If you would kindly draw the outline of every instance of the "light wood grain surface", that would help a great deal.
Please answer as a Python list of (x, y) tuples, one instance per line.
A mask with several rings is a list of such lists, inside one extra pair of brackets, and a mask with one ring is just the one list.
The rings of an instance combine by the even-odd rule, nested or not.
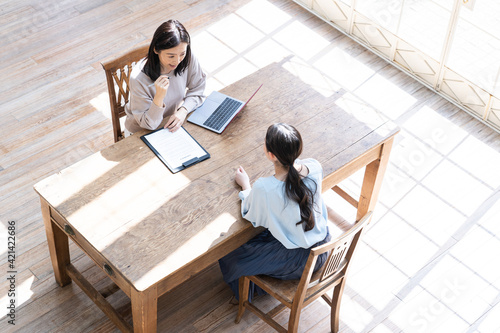
[[(440, 260), (452, 246), (448, 242), (430, 259), (403, 254), (399, 262), (382, 252), (394, 240), (406, 244), (415, 244), (412, 237), (420, 233), (432, 238), (427, 228), (410, 233), (393, 237), (376, 231), (391, 229), (394, 214), (403, 219), (396, 225), (419, 229), (410, 222), (415, 214), (421, 214), (422, 207), (394, 210), (394, 203), (402, 199), (406, 191), (386, 185), (388, 181), (402, 181), (406, 185), (416, 181), (419, 188), (422, 174), (430, 171), (430, 165), (415, 169), (408, 175), (397, 167), (408, 158), (405, 147), (413, 147), (412, 142), (425, 144), (429, 138), (423, 127), (431, 129), (438, 125), (448, 134), (447, 148), (460, 144), (464, 138), (454, 133), (468, 133), (468, 140), (474, 140), (495, 152), (500, 152), (499, 135), (373, 54), (328, 24), (289, 0), (210, 0), (162, 1), (80, 0), (69, 2), (51, 0), (41, 1), (2, 1), (0, 39), (1, 78), (0, 85), (0, 219), (4, 223), (15, 219), (17, 228), (16, 261), (18, 265), (18, 319), (15, 326), (9, 325), (4, 318), (0, 323), (0, 332), (118, 332), (117, 328), (75, 283), (62, 288), (55, 282), (38, 195), (32, 188), (35, 183), (111, 145), (113, 138), (109, 113), (89, 102), (97, 98), (107, 105), (105, 75), (99, 62), (116, 53), (147, 41), (152, 35), (158, 24), (168, 18), (176, 18), (183, 22), (193, 36), (204, 33), (216, 24), (229, 29), (228, 18), (241, 17), (242, 9), (251, 3), (267, 4), (288, 18), (275, 30), (265, 30), (265, 38), (253, 47), (271, 51), (269, 45), (290, 28), (300, 26), (304, 30), (327, 41), (328, 46), (306, 62), (311, 65), (327, 52), (334, 49), (372, 72), (372, 78), (379, 78), (415, 101), (394, 120), (403, 129), (391, 154), (392, 178), (386, 178), (376, 215), (386, 213), (371, 232), (381, 238), (366, 245), (381, 255), (398, 271), (406, 272), (408, 265), (426, 267), (418, 274), (408, 277), (408, 282), (400, 289), (388, 291), (362, 288), (351, 280), (346, 296), (353, 301), (344, 308), (340, 326), (344, 332), (369, 332), (380, 329), (400, 333), (405, 327), (394, 320), (396, 314), (411, 310), (412, 305), (403, 297), (420, 289), (422, 279), (432, 266), (440, 269)], [(158, 332), (273, 332), (254, 316), (249, 316), (236, 327), (234, 321), (236, 310), (229, 302), (231, 291), (223, 281), (218, 267), (214, 265), (160, 298), (158, 306)], [(72, 262), (98, 290), (108, 290), (109, 280), (104, 272), (70, 240), (69, 245)], [(306, 309), (301, 322), (303, 332), (329, 332), (329, 311), (318, 301)], [(130, 298), (119, 290), (108, 298), (114, 307), (130, 319)], [(341, 99), (349, 94), (363, 98), (356, 90), (343, 87), (335, 93)], [(432, 222), (436, 240), (447, 236), (440, 223)], [(418, 122), (422, 113), (435, 115), (442, 122)], [(471, 328), (475, 328), (496, 308), (487, 307), (477, 313), (484, 314)], [(478, 279), (487, 279), (487, 275), (478, 267), (467, 266)], [(379, 272), (368, 268), (352, 276), (365, 277)], [(367, 107), (384, 111), (373, 100), (365, 99)], [(260, 16), (246, 21), (259, 29)], [(334, 74), (330, 78), (341, 83), (346, 77)], [(0, 286), (5, 297), (9, 281), (4, 281)], [(447, 201), (446, 197), (436, 194), (436, 202)], [(385, 95), (388, 104), (399, 96)], [(467, 226), (475, 225), (475, 218), (467, 219)], [(258, 301), (273, 306), (267, 297)], [(273, 57), (273, 52), (265, 52), (263, 58)], [(271, 95), (267, 100), (271, 109), (274, 105)], [(466, 232), (453, 236), (454, 243)], [(463, 193), (472, 193), (473, 189), (465, 187)], [(434, 162), (434, 155), (428, 155), (428, 162)], [(230, 148), (219, 144), (218, 151)], [(7, 266), (5, 261), (0, 267), (6, 272)], [(389, 302), (385, 306), (379, 303), (385, 299)], [(284, 17), (275, 15), (276, 22)], [(488, 206), (481, 206), (486, 213)], [(364, 314), (359, 318), (351, 315)]]

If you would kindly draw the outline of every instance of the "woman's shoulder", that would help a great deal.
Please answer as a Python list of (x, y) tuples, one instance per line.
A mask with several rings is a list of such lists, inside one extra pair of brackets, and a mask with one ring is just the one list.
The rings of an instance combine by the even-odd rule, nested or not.
[(276, 192), (282, 192), (283, 182), (279, 181), (273, 176), (268, 176), (270, 177), (262, 177), (256, 180), (252, 186), (252, 190), (254, 194), (263, 195), (269, 196)]
[(187, 69), (191, 71), (196, 71), (200, 70), (200, 64), (198, 59), (194, 53), (194, 52), (191, 51), (191, 53), (188, 66)]
[(198, 62), (198, 59), (194, 52), (191, 50), (190, 55), (190, 61), (193, 61)]
[(300, 160), (300, 163), (304, 165), (308, 168), (310, 173), (318, 172), (318, 171), (322, 172), (322, 167), (320, 163), (316, 159), (312, 158), (308, 158), (306, 159)]
[(269, 202), (275, 202), (275, 200), (282, 197), (284, 193), (283, 188), (284, 183), (278, 180), (273, 176), (268, 177), (262, 177), (255, 181), (252, 187), (252, 195), (255, 197), (263, 198), (264, 201)]
[(270, 190), (271, 188), (275, 186), (275, 178), (272, 176), (268, 177), (262, 177), (256, 180), (253, 186), (253, 188), (257, 189), (257, 190), (266, 192)]
[(147, 59), (144, 59), (140, 61), (133, 67), (130, 77), (131, 83), (137, 83), (149, 85), (152, 81), (150, 77), (143, 71), (144, 67), (146, 60)]

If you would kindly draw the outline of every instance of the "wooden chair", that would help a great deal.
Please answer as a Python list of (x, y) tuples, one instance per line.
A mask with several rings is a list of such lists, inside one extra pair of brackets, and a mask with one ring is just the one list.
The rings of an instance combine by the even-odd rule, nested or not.
[[(279, 332), (297, 332), (300, 314), (303, 307), (308, 305), (321, 296), (331, 308), (331, 332), (337, 333), (339, 328), (339, 310), (347, 273), (354, 251), (371, 216), (369, 211), (361, 220), (353, 225), (349, 230), (339, 237), (327, 243), (312, 249), (308, 258), (304, 271), (300, 280), (281, 280), (262, 275), (241, 277), (239, 281), (239, 293), (240, 297), (238, 313), (235, 322), (239, 323), (246, 307)], [(266, 314), (248, 301), (248, 293), (250, 280), (256, 284), (278, 300), (280, 304)], [(273, 317), (282, 311), (286, 307), (290, 308), (290, 315), (287, 330), (275, 321)], [(314, 266), (319, 255), (326, 252), (330, 252), (324, 265), (317, 272), (313, 273)], [(332, 298), (325, 294), (334, 287)]]
[(128, 102), (130, 93), (129, 84), (130, 74), (135, 63), (147, 56), (149, 45), (145, 45), (133, 49), (125, 53), (104, 61), (101, 64), (105, 71), (110, 101), (114, 140), (116, 142), (124, 138), (124, 134), (121, 127), (120, 119), (126, 115), (125, 110), (125, 106)]

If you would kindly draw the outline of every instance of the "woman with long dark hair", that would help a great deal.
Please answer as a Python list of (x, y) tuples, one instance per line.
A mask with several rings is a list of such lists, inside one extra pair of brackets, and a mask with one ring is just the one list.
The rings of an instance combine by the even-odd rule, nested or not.
[[(302, 139), (300, 134), (293, 126), (282, 123), (269, 126), (265, 139), (264, 150), (267, 159), (273, 163), (275, 172), (273, 176), (258, 179), (251, 188), (248, 175), (241, 166), (236, 170), (235, 181), (243, 190), (238, 194), (242, 202), (241, 206), (242, 216), (256, 227), (261, 226), (268, 229), (218, 261), (225, 281), (229, 284), (237, 299), (239, 299), (238, 288), (238, 279), (242, 276), (262, 274), (286, 280), (300, 278), (306, 263), (311, 248), (322, 244), (330, 240), (327, 224), (327, 210), (321, 196), (322, 168), (319, 162), (311, 158), (302, 160), (298, 159), (302, 151)], [(255, 293), (264, 294), (263, 290), (250, 283), (249, 300)], [(315, 269), (319, 269), (326, 260), (326, 253), (318, 258)]]
[(203, 103), (206, 76), (196, 58), (191, 51), (191, 42), (190, 35), (181, 23), (175, 20), (170, 20), (160, 25), (155, 32), (150, 45), (147, 57), (135, 66), (132, 72), (130, 80), (130, 100), (125, 109), (127, 115), (125, 126), (129, 133), (134, 133), (142, 128), (154, 130), (159, 127), (164, 119), (168, 118), (164, 126), (172, 131), (176, 131), (184, 122), (188, 113), (194, 110)]

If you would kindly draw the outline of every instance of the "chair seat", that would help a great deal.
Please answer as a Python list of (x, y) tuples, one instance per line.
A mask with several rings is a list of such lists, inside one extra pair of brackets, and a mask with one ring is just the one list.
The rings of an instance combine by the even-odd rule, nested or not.
[[(290, 308), (292, 305), (294, 297), (295, 297), (300, 280), (283, 280), (264, 275), (258, 275), (249, 277), (251, 281), (258, 284), (264, 290), (278, 299)], [(324, 289), (330, 289), (341, 282), (341, 278), (344, 274), (336, 274), (331, 280), (338, 280), (321, 288), (315, 287), (321, 278), (321, 269), (313, 273), (304, 300), (304, 305), (306, 305), (313, 301), (317, 298), (321, 296)]]

